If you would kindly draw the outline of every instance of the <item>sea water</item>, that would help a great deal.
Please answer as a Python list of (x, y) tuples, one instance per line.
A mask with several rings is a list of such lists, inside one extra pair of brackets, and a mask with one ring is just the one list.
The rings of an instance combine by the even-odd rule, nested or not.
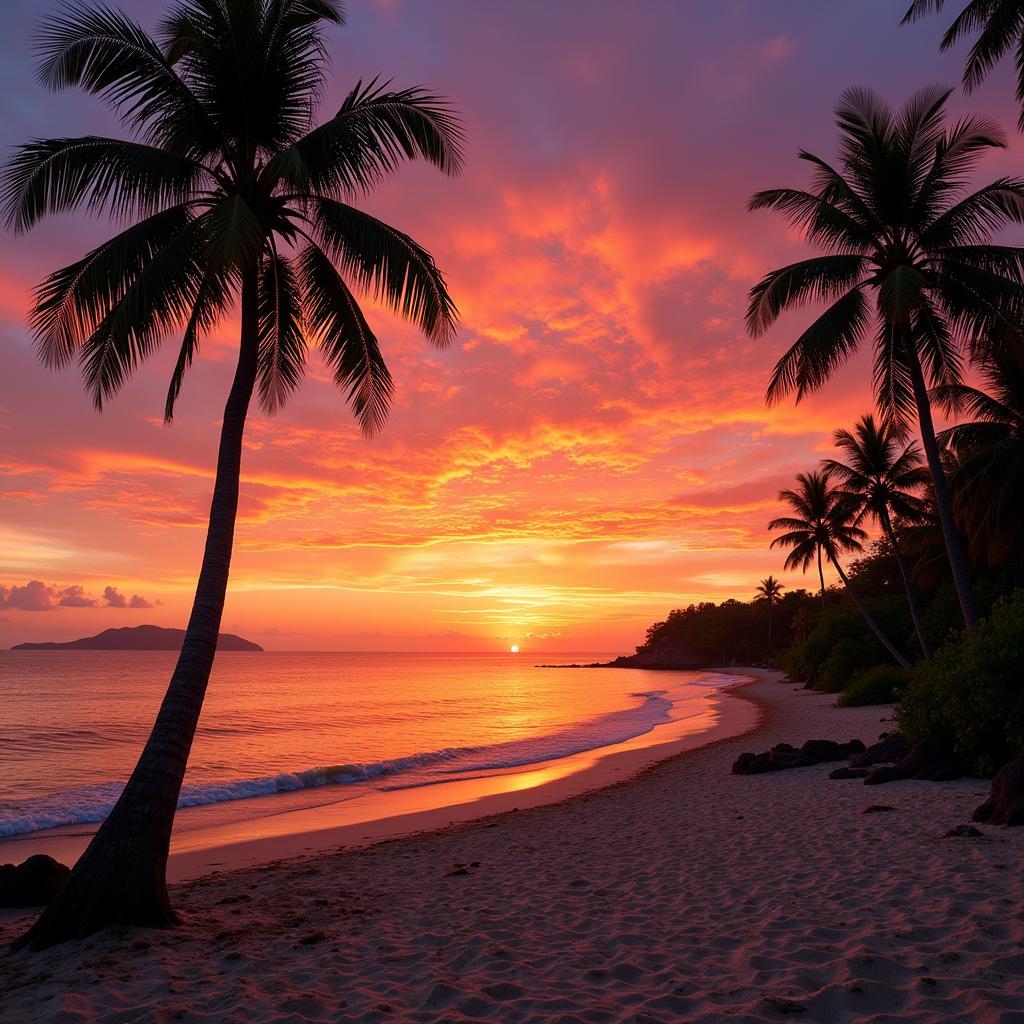
[[(247, 798), (293, 794), (281, 807), (312, 806), (352, 794), (428, 785), (539, 764), (657, 732), (666, 723), (707, 714), (707, 696), (733, 678), (713, 673), (537, 667), (536, 661), (559, 661), (550, 655), (222, 652), (217, 658), (178, 806), (233, 804), (232, 813), (245, 815)], [(176, 658), (170, 652), (0, 652), (0, 838), (101, 821), (117, 798), (148, 735)], [(565, 655), (565, 662), (599, 661), (607, 654)]]

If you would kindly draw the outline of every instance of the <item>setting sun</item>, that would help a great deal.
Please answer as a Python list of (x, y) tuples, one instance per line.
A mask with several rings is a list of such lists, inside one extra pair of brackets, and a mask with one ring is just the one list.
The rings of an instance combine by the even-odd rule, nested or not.
[(510, 646), (510, 652), (514, 654), (518, 654), (520, 649), (518, 645), (514, 644)]

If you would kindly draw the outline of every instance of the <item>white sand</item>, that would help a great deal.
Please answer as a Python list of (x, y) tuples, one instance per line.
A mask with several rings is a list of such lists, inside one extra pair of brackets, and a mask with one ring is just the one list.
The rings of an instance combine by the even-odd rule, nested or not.
[[(945, 830), (965, 822), (987, 791), (986, 782), (902, 782), (880, 787), (828, 780), (828, 765), (763, 776), (732, 777), (728, 769), (739, 751), (818, 737), (872, 741), (886, 726), (887, 709), (834, 710), (831, 698), (765, 680), (741, 691), (765, 705), (766, 718), (756, 733), (686, 753), (619, 785), (570, 800), (371, 847), (217, 875), (175, 887), (174, 900), (190, 922), (171, 932), (109, 933), (40, 954), (20, 954), (0, 961), (0, 1020), (105, 1022), (464, 1021), (551, 1022), (815, 1021), (1024, 1022), (1024, 830), (986, 829), (984, 839), (940, 839)], [(863, 814), (871, 804), (892, 805), (893, 811)], [(20, 924), (6, 922), (0, 939), (11, 938)]]

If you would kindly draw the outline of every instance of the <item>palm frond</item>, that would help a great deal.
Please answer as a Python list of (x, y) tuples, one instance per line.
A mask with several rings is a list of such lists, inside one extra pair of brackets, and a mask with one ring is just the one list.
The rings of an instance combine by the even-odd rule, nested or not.
[(186, 207), (177, 205), (131, 226), (86, 254), (83, 258), (48, 275), (36, 289), (29, 320), (40, 356), (45, 364), (54, 367), (64, 366), (89, 336), (93, 333), (149, 262), (170, 242), (191, 226), (192, 218)]
[(786, 395), (795, 392), (797, 401), (821, 387), (836, 369), (845, 362), (858, 346), (870, 321), (870, 311), (862, 290), (858, 287), (851, 290), (822, 313), (801, 335), (777, 363), (773, 371), (767, 392), (767, 401), (771, 404), (781, 401)]
[(103, 4), (84, 3), (71, 0), (47, 20), (38, 37), (38, 76), (43, 85), (55, 91), (77, 86), (105, 100), (132, 129), (142, 129), (145, 139), (179, 153), (206, 153), (216, 147), (219, 138), (202, 105), (164, 55), (159, 45), (136, 23), (122, 13)]
[(430, 254), (410, 237), (379, 220), (349, 205), (323, 198), (315, 198), (310, 202), (316, 232), (323, 249), (339, 266), (343, 274), (359, 288), (418, 326), (428, 339), (440, 348), (451, 343), (457, 329), (457, 310), (449, 294), (443, 277)]
[(281, 409), (290, 395), (298, 386), (305, 366), (306, 350), (303, 329), (303, 312), (299, 280), (291, 261), (275, 252), (267, 252), (263, 262), (259, 294), (259, 341), (258, 378), (260, 401), (265, 412), (272, 415)]
[(457, 174), (462, 168), (464, 136), (463, 127), (448, 102), (420, 87), (391, 92), (375, 79), (365, 86), (360, 82), (348, 95), (335, 117), (272, 157), (264, 174), (299, 190), (344, 200), (368, 192), (407, 160), (425, 159), (447, 174)]
[(841, 254), (813, 258), (775, 270), (765, 276), (750, 292), (746, 320), (748, 332), (754, 337), (763, 334), (785, 310), (811, 302), (833, 301), (863, 278), (867, 265), (865, 257), (853, 254)]
[(103, 212), (114, 217), (146, 216), (165, 206), (180, 203), (189, 198), (204, 175), (203, 167), (190, 158), (176, 155), (146, 144), (116, 139), (88, 136), (79, 138), (36, 139), (18, 147), (13, 158), (5, 166), (0, 184), (0, 209), (8, 226), (19, 232), (27, 231), (47, 215), (83, 208), (91, 213)]
[(311, 243), (298, 256), (307, 328), (321, 350), (339, 388), (345, 393), (364, 432), (372, 436), (381, 429), (386, 419), (393, 390), (393, 383), (377, 342), (355, 298), (326, 254)]

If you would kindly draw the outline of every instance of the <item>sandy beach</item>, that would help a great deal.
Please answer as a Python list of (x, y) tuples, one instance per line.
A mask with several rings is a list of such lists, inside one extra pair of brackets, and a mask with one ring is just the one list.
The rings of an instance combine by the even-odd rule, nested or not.
[[(869, 789), (859, 781), (829, 781), (827, 765), (750, 778), (729, 775), (738, 753), (813, 738), (873, 740), (890, 725), (888, 708), (836, 709), (830, 696), (804, 691), (767, 674), (733, 694), (758, 706), (759, 722), (751, 732), (679, 754), (620, 783), (564, 801), (374, 845), (220, 873), (175, 886), (173, 899), (188, 921), (176, 931), (109, 933), (41, 954), (8, 956), (0, 962), (0, 1018), (9, 1024), (32, 1021), (130, 1022), (473, 1021), (542, 1022), (818, 1021), (1024, 1022), (1024, 883), (1020, 871), (1024, 830), (985, 829), (984, 838), (942, 838), (948, 829), (966, 822), (989, 788), (984, 781), (904, 782)], [(25, 921), (6, 919), (0, 939), (11, 939)]]

